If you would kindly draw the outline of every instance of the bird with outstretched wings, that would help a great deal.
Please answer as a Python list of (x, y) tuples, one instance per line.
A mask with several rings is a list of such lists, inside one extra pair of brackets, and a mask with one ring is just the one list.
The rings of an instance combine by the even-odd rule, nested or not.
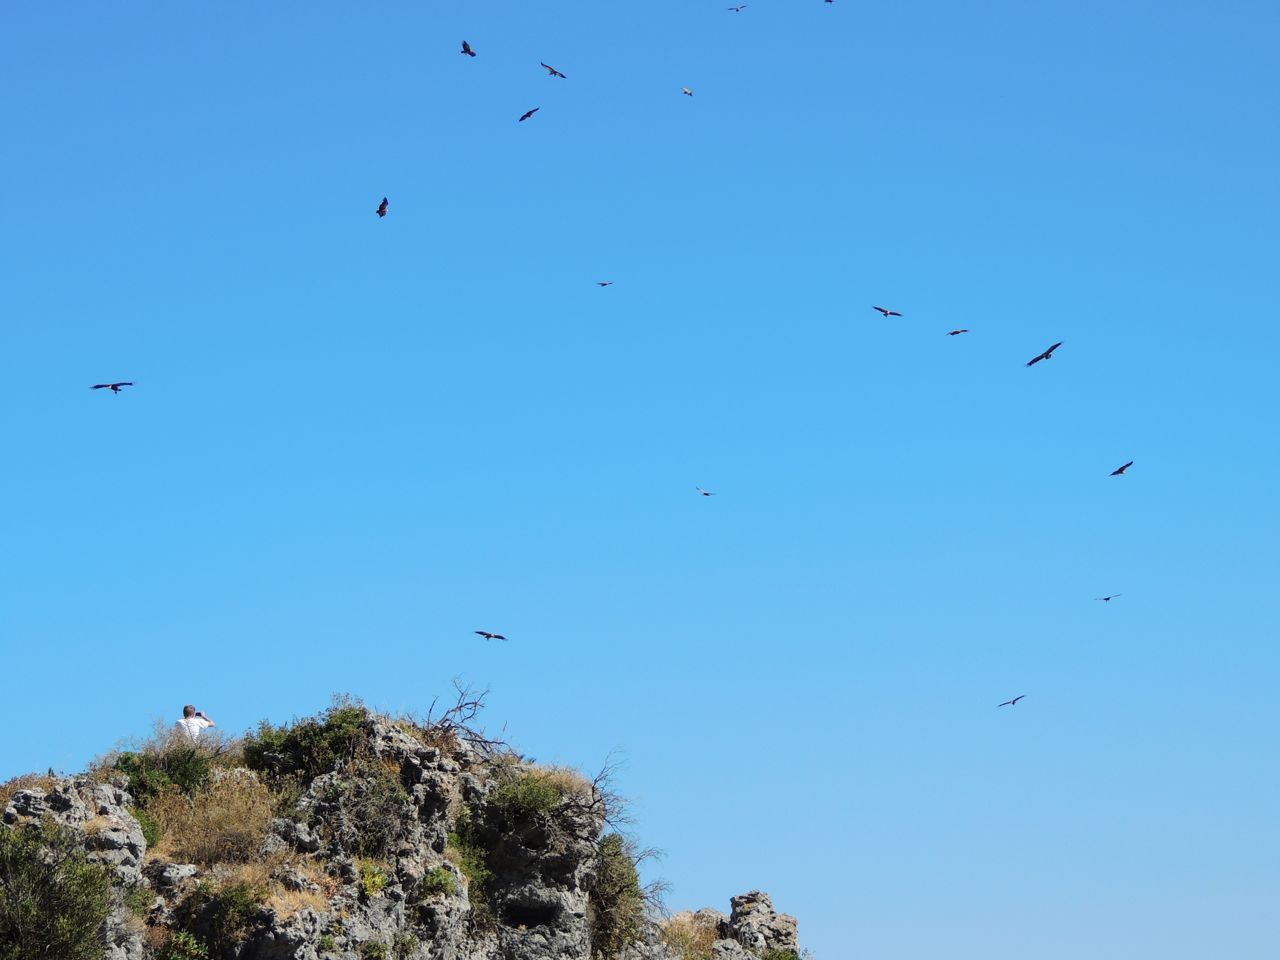
[(597, 285), (602, 288), (607, 287), (613, 285), (614, 281), (596, 281)]
[(496, 640), (505, 641), (508, 639), (503, 635), (487, 631), (477, 630), (475, 633), (487, 640)]
[(1110, 476), (1124, 476), (1129, 467), (1133, 465), (1134, 461), (1130, 461), (1110, 473)]
[(518, 118), (518, 122), (523, 122), (530, 118), (541, 109), (536, 107), (526, 112)]
[(1025, 697), (1025, 695), (1020, 695), (1012, 699), (998, 704), (998, 707), (1002, 707), (1008, 705), (1016, 705), (1019, 701)]
[(1096, 600), (1109, 603), (1112, 600), (1123, 595), (1117, 592), (1117, 594), (1100, 597), (1094, 599)]
[(749, 5), (747, 4), (740, 4), (742, 5), (732, 6), (728, 7), (727, 9), (732, 12), (739, 13)]
[(1050, 359), (1055, 350), (1061, 346), (1063, 342), (1058, 342), (1053, 345), (1027, 362), (1026, 366), (1030, 367), (1041, 361)]
[(468, 42), (464, 40), (462, 44), (461, 54), (475, 58), (476, 54)]
[(707, 497), (714, 496), (715, 494), (700, 487), (696, 487), (697, 492), (702, 496)]
[(376, 210), (377, 215), (381, 218), (387, 215), (389, 204), (388, 198), (384, 197), (381, 201)]
[(130, 387), (134, 385), (134, 382), (122, 381), (120, 382), (115, 382), (96, 384), (91, 387), (92, 390), (106, 389), (110, 390), (113, 394), (118, 394), (123, 387)]
[(549, 76), (563, 79), (567, 79), (566, 75), (544, 62), (540, 62), (540, 66), (548, 71)]
[(956, 329), (951, 331), (946, 335), (950, 336), (954, 336), (964, 334), (970, 332), (966, 327), (961, 329)]
[(879, 306), (875, 306), (872, 308), (881, 313), (884, 317), (903, 316), (900, 312)]

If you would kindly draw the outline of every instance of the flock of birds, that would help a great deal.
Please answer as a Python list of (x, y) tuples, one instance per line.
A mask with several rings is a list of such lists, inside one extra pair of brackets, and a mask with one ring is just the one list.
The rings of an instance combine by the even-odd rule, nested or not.
[[(93, 384), (92, 390), (108, 390), (114, 394), (119, 394), (123, 388), (136, 385), (131, 380)], [(1025, 366), (1031, 367), (1043, 361), (1051, 359), (1055, 351), (1063, 345), (1061, 341), (1053, 344), (1030, 359)], [(475, 630), (475, 634), (487, 641), (506, 641), (507, 637), (501, 634), (484, 630)], [(545, 62), (540, 62), (540, 67), (545, 70), (550, 78), (567, 79), (566, 74)], [(876, 305), (872, 308), (886, 318), (903, 317), (900, 311)], [(389, 211), (389, 198), (384, 196), (374, 211), (379, 218), (385, 218)], [(461, 54), (473, 58), (477, 57), (477, 53), (468, 41), (462, 40)], [(1131, 460), (1110, 473), (1113, 477), (1124, 476), (1135, 461)], [(517, 122), (527, 121), (540, 111), (540, 107), (533, 107), (519, 116)], [(997, 704), (997, 707), (1014, 706), (1027, 695), (1023, 694)], [(700, 497), (713, 497), (715, 493), (698, 486), (694, 488)], [(946, 335), (952, 337), (969, 333), (968, 327), (948, 331)], [(727, 7), (730, 12), (740, 13), (747, 8), (748, 3)], [(1123, 594), (1117, 593), (1094, 599), (1107, 603)], [(602, 288), (613, 286), (615, 281), (596, 281), (596, 285)], [(681, 87), (681, 94), (692, 97), (694, 92), (688, 87)], [(822, 0), (829, 5), (835, 0)]]

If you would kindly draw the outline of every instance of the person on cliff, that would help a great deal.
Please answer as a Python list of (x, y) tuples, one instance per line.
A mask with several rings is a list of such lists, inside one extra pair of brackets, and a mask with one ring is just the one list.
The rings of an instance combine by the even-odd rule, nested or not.
[(183, 707), (183, 718), (175, 722), (175, 731), (188, 739), (192, 743), (197, 742), (202, 731), (216, 724), (202, 711), (197, 710), (193, 705), (188, 704)]

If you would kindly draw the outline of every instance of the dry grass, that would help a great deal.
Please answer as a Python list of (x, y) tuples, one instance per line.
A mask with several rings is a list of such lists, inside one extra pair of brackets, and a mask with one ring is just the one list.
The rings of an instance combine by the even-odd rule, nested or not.
[(155, 858), (174, 859), (208, 866), (223, 863), (246, 863), (257, 859), (273, 815), (273, 802), (270, 792), (251, 771), (229, 770), (217, 773), (207, 786), (192, 799), (175, 790), (154, 797), (150, 808), (164, 830), (163, 839), (153, 852)]
[(4, 810), (14, 795), (21, 790), (39, 788), (47, 791), (52, 789), (56, 783), (56, 779), (46, 774), (27, 773), (13, 778), (0, 785), (0, 813)]
[[(250, 863), (222, 864), (211, 870), (208, 878), (219, 889), (242, 884), (266, 892), (265, 905), (276, 911), (280, 918), (286, 920), (308, 908), (323, 914), (330, 909), (329, 898), (340, 886), (340, 882), (328, 877), (314, 860), (291, 853), (282, 852)], [(286, 868), (292, 868), (322, 888), (319, 892), (291, 890), (275, 879), (278, 872)]]
[(565, 766), (553, 765), (551, 766), (535, 766), (525, 775), (530, 779), (553, 788), (563, 797), (576, 797), (589, 800), (594, 796), (594, 788), (591, 780), (575, 769)]
[(716, 924), (711, 918), (699, 916), (690, 912), (682, 912), (674, 915), (661, 926), (661, 934), (665, 943), (675, 951), (681, 960), (708, 960), (711, 956), (712, 947), (717, 938)]

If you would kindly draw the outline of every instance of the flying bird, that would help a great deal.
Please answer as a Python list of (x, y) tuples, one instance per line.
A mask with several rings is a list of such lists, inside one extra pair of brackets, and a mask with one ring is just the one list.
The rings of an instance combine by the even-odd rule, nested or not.
[(691, 97), (693, 96), (693, 92), (690, 88), (686, 87), (682, 87), (681, 90), (682, 94)]
[(525, 113), (519, 117), (518, 122), (522, 122), (528, 119), (538, 112), (540, 108), (533, 108)]
[(1113, 599), (1117, 597), (1122, 596), (1122, 594), (1115, 594), (1097, 598), (1094, 599), (1103, 602), (1109, 602)]
[(736, 12), (740, 12), (748, 6), (747, 4), (744, 4), (736, 6), (731, 6), (727, 8), (729, 11)]
[(872, 308), (881, 313), (884, 317), (899, 316), (903, 316), (900, 312), (884, 308), (880, 306), (875, 306)]
[(123, 387), (130, 387), (135, 384), (132, 382), (113, 382), (107, 383), (95, 384), (90, 388), (94, 390), (103, 389), (109, 389), (113, 394), (118, 394)]
[(466, 55), (474, 58), (476, 54), (468, 42), (464, 40), (462, 44), (461, 54)]
[(386, 216), (387, 214), (389, 204), (388, 200), (385, 196), (375, 211), (380, 218)]
[(951, 330), (947, 335), (950, 336), (954, 336), (967, 333), (970, 331), (966, 328)]
[(707, 491), (700, 487), (696, 487), (697, 491), (701, 496), (708, 497), (716, 495), (713, 492)]
[(1042, 353), (1036, 356), (1029, 361), (1026, 366), (1030, 367), (1041, 361), (1050, 359), (1055, 350), (1061, 346), (1063, 342), (1059, 342), (1054, 344)]
[(475, 633), (487, 640), (498, 640), (505, 641), (507, 638), (503, 635), (486, 631), (476, 630)]
[(1000, 703), (997, 707), (1002, 707), (1006, 705), (1016, 705), (1019, 700), (1023, 699), (1026, 695), (1020, 695), (1010, 700)]
[(541, 66), (549, 72), (549, 76), (563, 79), (567, 78), (564, 74), (549, 65), (545, 63), (540, 63)]
[(1129, 467), (1133, 465), (1134, 461), (1129, 461), (1129, 462), (1118, 468), (1111, 473), (1110, 476), (1123, 476)]
[(608, 286), (613, 285), (614, 281), (609, 281), (599, 282), (598, 280), (597, 285), (603, 288)]

